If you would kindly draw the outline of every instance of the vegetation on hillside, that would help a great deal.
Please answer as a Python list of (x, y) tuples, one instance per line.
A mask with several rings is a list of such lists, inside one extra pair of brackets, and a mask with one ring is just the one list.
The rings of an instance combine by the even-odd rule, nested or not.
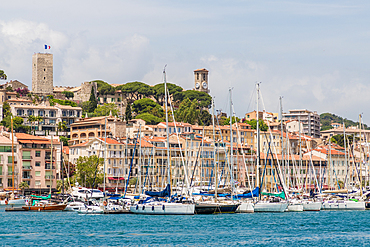
[[(345, 127), (354, 126), (359, 126), (359, 122), (355, 122), (351, 120), (346, 119), (331, 113), (323, 113), (320, 115), (321, 131), (323, 131), (328, 130), (334, 128), (330, 125), (333, 123), (337, 123), (342, 124), (344, 120)], [(365, 129), (370, 129), (366, 124), (362, 124)]]
[(7, 79), (7, 75), (5, 74), (3, 70), (0, 70), (0, 79), (2, 80), (6, 80)]

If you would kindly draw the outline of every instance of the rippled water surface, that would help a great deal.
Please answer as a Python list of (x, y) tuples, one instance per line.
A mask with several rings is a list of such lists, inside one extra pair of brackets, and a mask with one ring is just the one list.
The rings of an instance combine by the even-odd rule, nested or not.
[(41, 245), (64, 246), (139, 246), (143, 245), (150, 246), (157, 245), (164, 246), (238, 246), (245, 245), (302, 246), (359, 246), (370, 245), (370, 211), (333, 211), (285, 213), (276, 214), (270, 213), (239, 214), (177, 216), (112, 215), (81, 215), (71, 212), (4, 212), (3, 207), (0, 211), (1, 222), (0, 227), (0, 238), (2, 246), (28, 246)]

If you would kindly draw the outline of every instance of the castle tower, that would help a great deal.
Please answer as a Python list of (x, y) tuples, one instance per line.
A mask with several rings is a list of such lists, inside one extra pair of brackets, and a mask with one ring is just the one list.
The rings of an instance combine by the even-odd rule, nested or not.
[(198, 91), (209, 93), (208, 80), (208, 73), (209, 71), (204, 68), (202, 69), (198, 69), (194, 71), (195, 81), (195, 90)]
[(32, 92), (38, 94), (46, 94), (48, 95), (53, 93), (53, 54), (45, 53), (35, 53), (32, 57)]

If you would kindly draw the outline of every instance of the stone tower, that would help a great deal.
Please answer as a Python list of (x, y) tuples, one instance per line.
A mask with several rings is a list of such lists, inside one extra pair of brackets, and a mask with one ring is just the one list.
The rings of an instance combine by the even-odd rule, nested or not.
[(53, 93), (53, 54), (45, 53), (35, 53), (32, 57), (32, 92), (38, 94), (45, 94), (49, 95)]
[(202, 69), (198, 69), (194, 71), (195, 81), (195, 90), (198, 91), (209, 93), (208, 77), (208, 73), (209, 71), (204, 68)]

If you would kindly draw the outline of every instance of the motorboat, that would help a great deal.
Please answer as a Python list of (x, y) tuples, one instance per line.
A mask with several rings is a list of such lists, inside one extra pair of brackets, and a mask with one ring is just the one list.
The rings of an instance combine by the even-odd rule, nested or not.
[(322, 209), (325, 210), (364, 210), (366, 209), (364, 201), (360, 201), (344, 200), (327, 200), (322, 203)]
[(85, 204), (82, 202), (78, 201), (75, 201), (67, 203), (67, 208), (66, 206), (65, 211), (77, 211), (81, 209), (84, 209), (85, 208)]
[(189, 203), (164, 202), (160, 201), (153, 201), (148, 203), (138, 204), (130, 206), (130, 211), (135, 214), (140, 214), (161, 215), (193, 215), (195, 212), (195, 204)]
[(254, 213), (254, 203), (250, 201), (242, 201), (236, 211), (236, 213)]
[(305, 200), (302, 202), (303, 206), (303, 210), (306, 211), (320, 211), (322, 207), (322, 202), (320, 201), (313, 201), (309, 200)]

